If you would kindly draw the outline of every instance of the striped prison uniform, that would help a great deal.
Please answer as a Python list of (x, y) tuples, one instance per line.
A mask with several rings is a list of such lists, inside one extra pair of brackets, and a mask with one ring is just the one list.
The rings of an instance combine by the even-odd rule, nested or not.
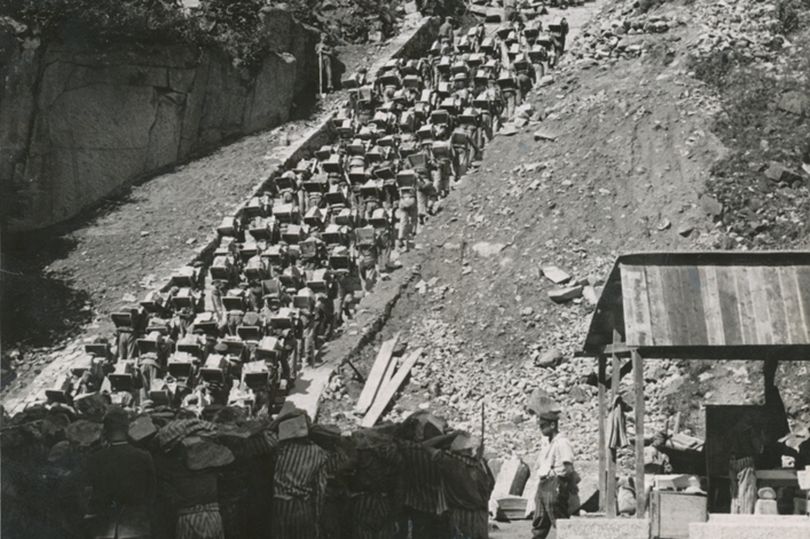
[(238, 461), (220, 469), (217, 482), (219, 505), (226, 539), (239, 539), (245, 537), (245, 524), (247, 520), (247, 506), (246, 502), (249, 496), (247, 478), (250, 471), (246, 463)]
[(427, 449), (420, 444), (402, 440), (399, 444), (399, 451), (402, 459), (398, 484), (399, 502), (404, 511), (401, 526), (410, 538), (446, 537), (448, 533), (441, 517), (448, 508), (442, 475), (438, 463)]
[(443, 477), (449, 509), (447, 516), (453, 539), (488, 539), (488, 501), (494, 486), (494, 478), (485, 462), (472, 456), (452, 451), (442, 451), (437, 455)]
[(351, 479), (350, 496), (350, 532), (348, 536), (354, 539), (388, 539), (395, 536), (395, 510), (393, 493), (397, 482), (397, 471), (400, 465), (400, 457), (395, 445), (391, 443), (358, 449), (356, 453), (354, 473)]
[(176, 528), (175, 539), (224, 539), (223, 526), (217, 503), (209, 503), (180, 509), (178, 512), (178, 518)]
[(731, 507), (730, 512), (733, 514), (753, 514), (755, 505), (757, 498), (757, 492), (755, 468), (755, 461), (753, 457), (742, 457), (744, 458), (730, 459), (729, 464), (729, 471), (731, 502)]
[(289, 539), (318, 539), (320, 517), (322, 512), (324, 495), (326, 484), (326, 452), (317, 445), (307, 440), (282, 441), (279, 445), (274, 473), (274, 492), (272, 525), (273, 537)]
[(533, 522), (533, 539), (544, 539), (549, 535), (551, 528), (555, 528), (557, 519), (569, 518), (568, 503), (570, 491), (569, 480), (561, 476), (551, 475), (540, 479), (535, 496), (535, 512)]
[(324, 505), (320, 521), (322, 539), (340, 539), (346, 536), (348, 503), (348, 485), (346, 479), (346, 472), (349, 461), (349, 456), (342, 448), (338, 447), (328, 452), (325, 467), (327, 477), (324, 498)]

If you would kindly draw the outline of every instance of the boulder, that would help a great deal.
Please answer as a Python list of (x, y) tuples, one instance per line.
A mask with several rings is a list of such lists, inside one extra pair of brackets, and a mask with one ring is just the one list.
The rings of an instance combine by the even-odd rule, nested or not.
[(561, 362), (563, 358), (562, 352), (555, 348), (552, 348), (541, 354), (536, 357), (534, 362), (536, 366), (547, 368), (555, 366)]

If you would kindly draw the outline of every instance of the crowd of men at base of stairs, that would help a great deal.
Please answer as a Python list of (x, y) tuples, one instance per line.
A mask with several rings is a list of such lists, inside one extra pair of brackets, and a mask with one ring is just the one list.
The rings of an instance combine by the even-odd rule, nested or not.
[(69, 405), (80, 413), (104, 402), (148, 410), (165, 404), (199, 413), (211, 404), (243, 407), (250, 416), (277, 412), (303, 364), (315, 364), (323, 344), (333, 337), (343, 320), (352, 317), (356, 300), (398, 264), (398, 254), (410, 248), (413, 238), (496, 133), (563, 50), (568, 27), (564, 19), (545, 28), (539, 19), (502, 24), (493, 35), (485, 35), (483, 24), (458, 33), (449, 18), (439, 28), (439, 37), (424, 58), (390, 60), (374, 78), (361, 69), (342, 83), (349, 89), (349, 99), (333, 119), (335, 142), (317, 149), (313, 156), (269, 180), (266, 188), (232, 217), (226, 217), (218, 227), (219, 241), (207, 270), (201, 263), (176, 270), (166, 291), (149, 293), (140, 303), (113, 313), (114, 342), (100, 336), (85, 345), (85, 354), (74, 360), (64, 378), (45, 393), (48, 402)]
[[(38, 405), (4, 421), (0, 437), (3, 447), (3, 536), (48, 538), (145, 539), (281, 538), (286, 539), (487, 539), (493, 511), (491, 500), (495, 479), (484, 454), (483, 438), (451, 428), (446, 421), (425, 411), (415, 412), (399, 424), (389, 423), (344, 434), (335, 426), (312, 423), (303, 411), (292, 409), (271, 418), (251, 419), (236, 407), (211, 407), (210, 420), (197, 418), (188, 411), (163, 408), (144, 415), (111, 404), (89, 420), (73, 417), (68, 408)], [(566, 518), (577, 506), (577, 480), (571, 443), (557, 431), (560, 409), (548, 406), (537, 391), (529, 398), (528, 411), (537, 417), (540, 430), (549, 442), (541, 449), (536, 467), (540, 479), (534, 501), (534, 538), (546, 537), (559, 518)]]

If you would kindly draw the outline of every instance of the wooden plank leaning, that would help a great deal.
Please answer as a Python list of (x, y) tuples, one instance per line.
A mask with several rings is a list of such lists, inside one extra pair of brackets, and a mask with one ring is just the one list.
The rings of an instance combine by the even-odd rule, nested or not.
[(392, 380), (385, 387), (381, 387), (371, 407), (366, 415), (361, 422), (361, 426), (367, 428), (373, 427), (382, 415), (391, 400), (397, 391), (409, 374), (416, 362), (422, 354), (423, 348), (419, 348), (410, 354), (397, 371)]
[(355, 406), (355, 413), (362, 415), (367, 411), (372, 404), (380, 388), (392, 357), (393, 351), (398, 341), (399, 332), (391, 339), (382, 344), (366, 380), (366, 382)]

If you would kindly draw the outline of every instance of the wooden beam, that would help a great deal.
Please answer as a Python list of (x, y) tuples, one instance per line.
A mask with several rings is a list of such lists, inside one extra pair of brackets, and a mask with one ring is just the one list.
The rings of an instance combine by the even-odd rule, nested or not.
[(605, 346), (603, 350), (604, 354), (630, 355), (639, 348), (634, 346), (629, 346), (624, 343), (618, 343), (616, 344), (610, 344)]
[(374, 426), (387, 407), (389, 403), (410, 372), (424, 350), (420, 348), (415, 351), (405, 360), (388, 385), (380, 388), (374, 402), (361, 422), (362, 427), (369, 428)]
[(607, 406), (606, 401), (606, 371), (607, 357), (601, 354), (598, 358), (598, 410), (599, 432), (598, 452), (599, 460), (599, 511), (604, 513), (606, 505), (606, 482), (607, 472), (606, 467), (607, 463), (606, 456), (606, 410)]
[[(607, 517), (617, 517), (616, 490), (617, 452), (615, 448), (609, 448), (606, 443), (605, 449), (608, 459), (606, 487), (606, 511)], [(618, 393), (618, 389), (620, 384), (620, 361), (617, 355), (611, 354), (611, 386), (609, 406), (612, 406)], [(614, 342), (619, 343), (621, 337), (617, 330), (613, 331)]]
[(360, 414), (365, 414), (374, 401), (375, 397), (378, 393), (392, 357), (393, 351), (398, 341), (399, 332), (391, 339), (386, 341), (382, 344), (370, 371), (367, 379), (355, 406), (355, 413)]
[(380, 384), (380, 388), (386, 387), (391, 381), (397, 369), (397, 360), (392, 357), (389, 362), (388, 367), (386, 371)]
[(637, 518), (644, 518), (646, 507), (646, 492), (644, 478), (644, 420), (645, 414), (643, 358), (637, 351), (632, 353), (634, 376), (635, 406), (635, 468), (636, 498), (637, 502), (636, 513)]
[[(606, 510), (607, 517), (617, 517), (616, 491), (617, 485), (616, 475), (617, 471), (617, 449), (608, 447), (609, 439), (608, 439), (605, 446), (608, 460), (607, 465), (606, 501), (607, 505)], [(612, 405), (618, 393), (619, 381), (619, 358), (613, 354), (612, 359), (612, 383), (609, 402), (609, 410)]]
[[(627, 374), (632, 373), (632, 361), (627, 361), (621, 366), (620, 371), (620, 378), (623, 378)], [(593, 386), (598, 386), (600, 382), (599, 374), (591, 373), (586, 381), (587, 384)], [(608, 379), (602, 378), (602, 382), (608, 390), (612, 385), (612, 380)]]

